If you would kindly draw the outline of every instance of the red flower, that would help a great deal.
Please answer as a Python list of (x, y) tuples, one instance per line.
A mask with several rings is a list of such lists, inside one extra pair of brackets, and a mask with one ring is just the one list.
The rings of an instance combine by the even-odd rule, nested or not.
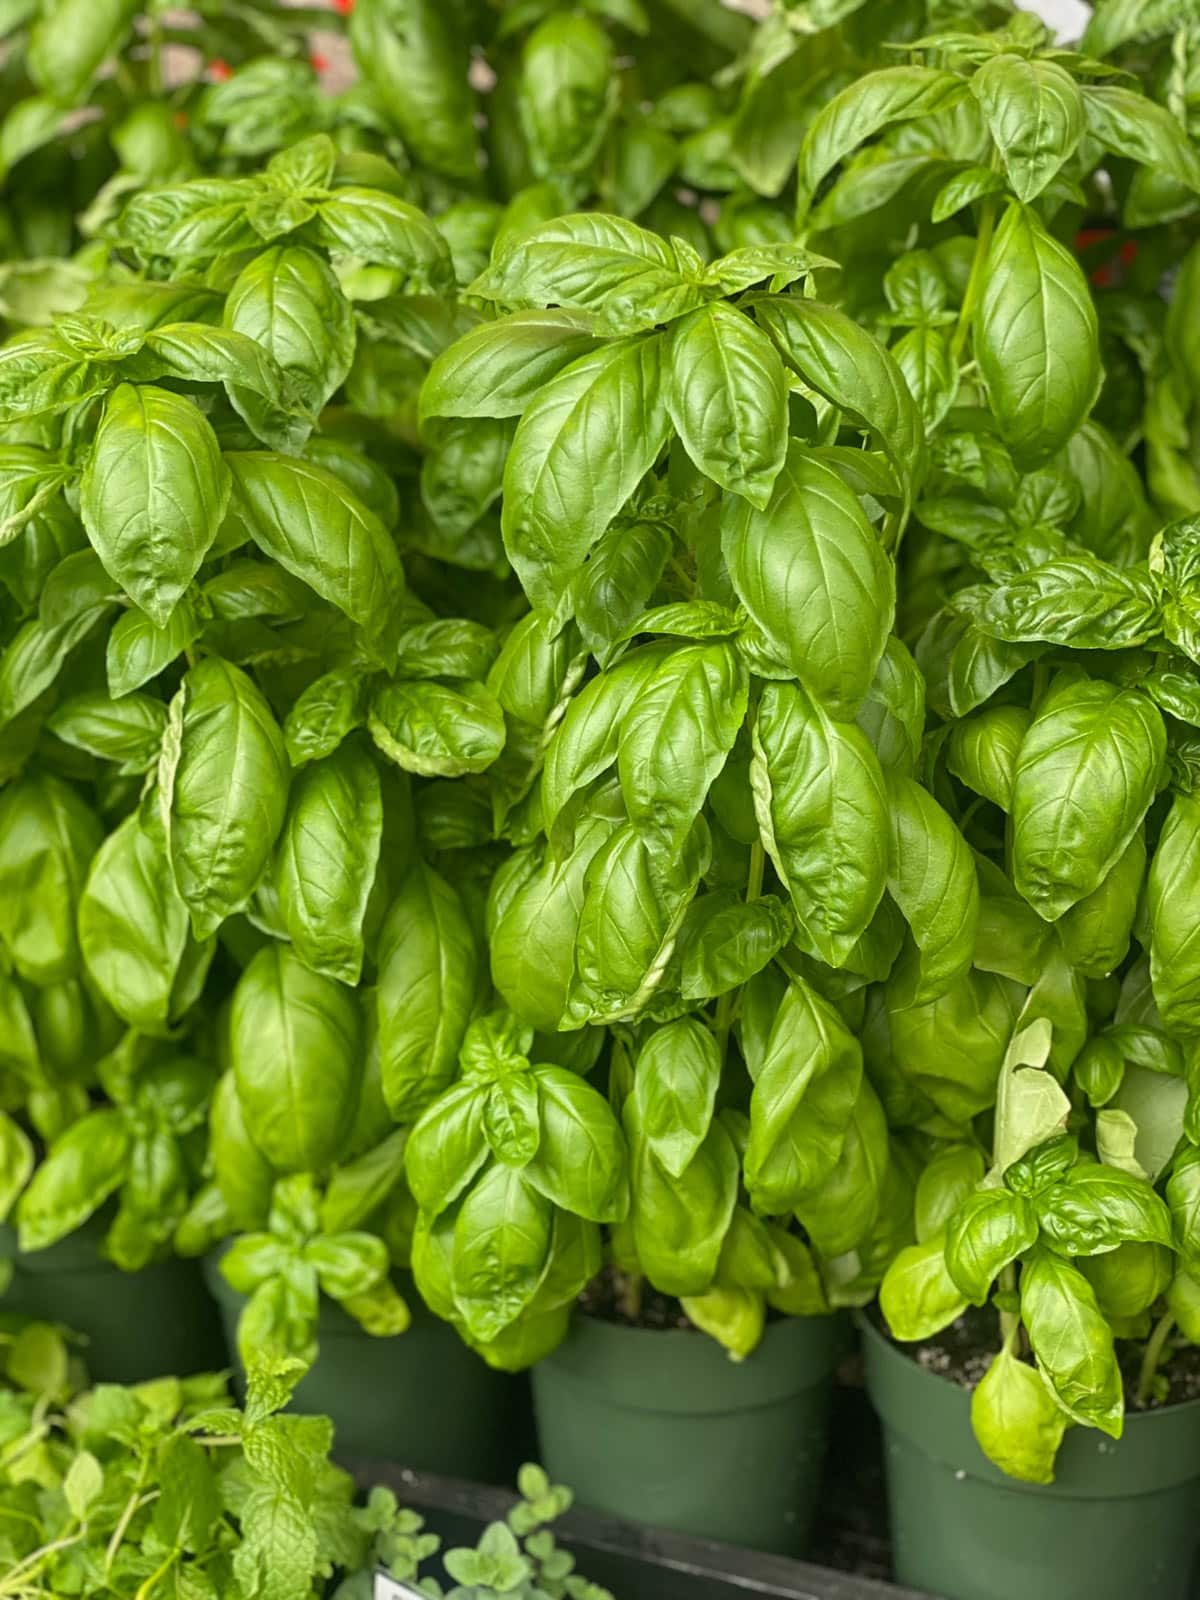
[(324, 55), (318, 52), (313, 52), (310, 56), (310, 64), (317, 73), (323, 73), (329, 69), (330, 63), (329, 59)]
[(353, 11), (355, 0), (332, 0), (333, 8), (342, 15), (348, 15)]
[(209, 62), (208, 67), (209, 74), (213, 81), (220, 82), (227, 81), (232, 75), (232, 69), (227, 62), (220, 58), (214, 58)]

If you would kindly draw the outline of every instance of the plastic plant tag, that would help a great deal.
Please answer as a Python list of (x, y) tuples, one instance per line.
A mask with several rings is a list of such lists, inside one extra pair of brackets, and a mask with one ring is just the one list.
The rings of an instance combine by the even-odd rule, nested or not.
[(376, 1571), (374, 1578), (372, 1600), (427, 1600), (420, 1590), (381, 1571)]

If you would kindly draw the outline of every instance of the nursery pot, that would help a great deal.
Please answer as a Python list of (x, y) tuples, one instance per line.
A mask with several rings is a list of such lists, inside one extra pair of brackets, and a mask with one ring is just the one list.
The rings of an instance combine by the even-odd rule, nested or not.
[[(491, 1369), (461, 1341), (453, 1327), (427, 1310), (410, 1276), (397, 1273), (397, 1284), (411, 1310), (412, 1322), (406, 1333), (388, 1338), (370, 1335), (333, 1301), (321, 1296), (317, 1333), (318, 1357), (294, 1392), (293, 1410), (330, 1416), (335, 1426), (334, 1454), (391, 1461), (417, 1470), (463, 1476), (490, 1483), (508, 1483), (527, 1454), (527, 1392), (522, 1381)], [(220, 1269), (221, 1249), (205, 1258), (205, 1275), (220, 1307), (229, 1361), (244, 1377), (237, 1349), (237, 1324), (247, 1298), (229, 1285)]]
[(533, 1369), (534, 1401), (542, 1461), (553, 1480), (571, 1485), (581, 1506), (638, 1522), (779, 1554), (800, 1554), (809, 1537), (826, 1448), (831, 1375), (842, 1350), (843, 1330), (837, 1319), (786, 1319), (770, 1324), (757, 1351), (738, 1364), (714, 1340), (696, 1331), (636, 1329), (581, 1315), (574, 1319), (566, 1341)]
[(13, 1258), (12, 1283), (0, 1299), (0, 1309), (64, 1325), (87, 1339), (81, 1353), (90, 1376), (96, 1382), (133, 1383), (169, 1374), (183, 1375), (220, 1369), (226, 1362), (218, 1315), (204, 1284), (200, 1262), (176, 1258), (154, 1263), (134, 1272), (124, 1272), (98, 1254), (110, 1217), (106, 1215), (90, 1219), (79, 1230), (41, 1251), (20, 1252), (15, 1231), (7, 1225), (0, 1227), (0, 1256)]
[(869, 1391), (883, 1423), (897, 1580), (952, 1600), (1122, 1600), (1141, 1595), (1160, 1600), (1193, 1600), (1200, 1595), (1200, 1400), (1127, 1416), (1121, 1441), (1084, 1427), (1069, 1428), (1059, 1453), (1052, 1485), (1031, 1485), (1007, 1477), (982, 1454), (971, 1429), (969, 1391), (921, 1367), (865, 1317), (862, 1321)]

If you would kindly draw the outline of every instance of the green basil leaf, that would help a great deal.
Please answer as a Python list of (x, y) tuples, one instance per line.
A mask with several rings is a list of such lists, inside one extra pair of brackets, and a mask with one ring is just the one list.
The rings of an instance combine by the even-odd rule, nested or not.
[(522, 236), (499, 253), (487, 271), (469, 287), (470, 294), (512, 306), (543, 307), (555, 306), (590, 313), (596, 332), (625, 336), (676, 319), (710, 299), (711, 293), (685, 271), (670, 242), (625, 219), (593, 213), (567, 215)]
[(673, 858), (681, 851), (717, 774), (724, 765), (745, 716), (748, 690), (747, 673), (733, 645), (722, 643), (685, 646), (670, 653), (643, 684), (622, 720), (618, 748), (618, 771), (629, 817), (651, 850)]
[(517, 106), (533, 172), (538, 176), (582, 171), (590, 166), (607, 134), (612, 111), (613, 49), (606, 31), (587, 14), (552, 12), (530, 33), (523, 48), (517, 90)]
[(761, 509), (766, 506), (788, 450), (788, 385), (782, 364), (770, 340), (742, 312), (723, 302), (697, 309), (673, 326), (668, 352), (670, 372), (666, 404), (677, 433), (698, 470), (729, 491), (743, 496)]
[(944, 1232), (949, 1219), (978, 1187), (984, 1177), (985, 1163), (982, 1151), (973, 1144), (955, 1143), (937, 1152), (923, 1168), (917, 1182), (914, 1205), (914, 1222), (917, 1241), (923, 1242)]
[(532, 1185), (526, 1173), (497, 1163), (484, 1172), (463, 1200), (454, 1226), (453, 1289), (455, 1305), (472, 1337), (486, 1341), (496, 1336), (521, 1315), (534, 1296), (546, 1268), (550, 1250), (553, 1207)]
[(813, 388), (845, 412), (853, 422), (877, 438), (892, 465), (909, 504), (925, 475), (926, 457), (924, 421), (903, 375), (887, 348), (845, 313), (816, 301), (791, 296), (765, 301), (756, 307), (756, 316), (776, 343), (785, 361)]
[(990, 594), (977, 619), (986, 632), (1011, 642), (1041, 640), (1077, 648), (1113, 650), (1143, 645), (1161, 630), (1159, 602), (1152, 581), (1138, 572), (1119, 569), (1084, 555), (1049, 562), (1009, 578)]
[(768, 506), (763, 512), (736, 498), (725, 502), (721, 541), (737, 594), (779, 657), (835, 717), (852, 717), (871, 686), (891, 628), (895, 599), (895, 574), (858, 502), (834, 470), (809, 458), (795, 440)]
[(435, 0), (366, 0), (351, 13), (350, 38), (357, 66), (417, 161), (451, 178), (471, 181), (477, 176), (478, 138), (474, 125), (475, 103), (468, 79), (469, 55), (465, 38), (458, 38), (458, 17), (438, 6)]
[(889, 125), (936, 115), (951, 108), (968, 91), (966, 80), (950, 73), (919, 66), (906, 65), (880, 69), (863, 75), (826, 104), (809, 125), (799, 157), (798, 188), (798, 219), (802, 220), (823, 178), (858, 146)]
[(364, 721), (362, 673), (352, 667), (331, 671), (314, 680), (297, 698), (288, 713), (284, 726), (284, 736), (288, 757), (294, 768), (330, 755), (338, 748), (345, 737)]
[[(284, 437), (297, 444), (305, 442), (310, 426), (349, 373), (355, 347), (354, 312), (329, 265), (314, 251), (295, 245), (278, 245), (259, 253), (244, 267), (231, 288), (224, 307), (224, 326), (249, 338), (272, 357), (282, 373), (290, 398), (304, 411), (305, 424), (284, 429)], [(277, 427), (273, 409), (259, 390), (234, 381), (230, 388), (230, 399), (254, 432), (272, 444)]]
[(1192, 888), (1200, 867), (1200, 797), (1179, 794), (1174, 798), (1152, 860), (1146, 886), (1146, 914), (1150, 935), (1150, 960), (1154, 997), (1166, 1025), (1192, 1034), (1200, 1028), (1200, 920), (1195, 913)]
[(506, 734), (503, 712), (492, 694), (483, 685), (463, 682), (452, 688), (426, 680), (385, 684), (373, 694), (367, 717), (369, 731), (380, 751), (404, 769), (425, 776), (455, 777), (486, 770), (503, 750)]
[(853, 725), (833, 721), (801, 687), (791, 684), (773, 683), (765, 685), (754, 725), (751, 782), (762, 841), (790, 897), (797, 921), (797, 941), (808, 954), (838, 968), (869, 926), (883, 895), (887, 879), (887, 798), (882, 770), (864, 735)]
[[(669, 433), (661, 338), (615, 342), (573, 363), (540, 391), (524, 412), (509, 453), (504, 478), (502, 525), (506, 549), (531, 603), (553, 610), (589, 551), (612, 522), (660, 453)], [(639, 418), (636, 429), (626, 425), (630, 416)]]
[(944, 1235), (937, 1234), (920, 1244), (907, 1246), (898, 1253), (888, 1267), (879, 1290), (880, 1309), (894, 1338), (903, 1341), (918, 1341), (932, 1337), (958, 1318), (966, 1308), (967, 1302), (947, 1269)]
[(289, 770), (281, 733), (261, 692), (240, 669), (214, 656), (189, 669), (172, 709), (159, 769), (160, 796), (173, 874), (180, 894), (189, 909), (196, 938), (207, 939), (227, 916), (244, 908), (264, 874), (286, 813)]
[(218, 1081), (213, 1093), (209, 1118), (209, 1147), (213, 1173), (234, 1225), (243, 1229), (262, 1228), (267, 1218), (275, 1176), (274, 1170), (255, 1144), (248, 1130), (233, 1071), (229, 1069)]
[(720, 1053), (713, 1035), (697, 1018), (685, 1017), (657, 1029), (649, 1036), (637, 1055), (632, 1099), (639, 1134), (668, 1176), (679, 1179), (698, 1153), (712, 1123), (722, 1069)]
[(120, 385), (108, 398), (81, 486), (80, 511), (90, 539), (106, 569), (156, 626), (164, 627), (214, 541), (228, 502), (231, 483), (214, 432), (203, 414), (186, 398), (152, 386)]
[(367, 262), (397, 270), (401, 275), (400, 292), (412, 294), (439, 293), (454, 287), (453, 266), (446, 242), (430, 220), (414, 206), (382, 190), (349, 186), (339, 188), (318, 204), (316, 220), (307, 227), (318, 243), (334, 251), (341, 251)]
[(1025, 203), (1039, 196), (1073, 155), (1084, 130), (1084, 107), (1080, 89), (1065, 68), (1052, 61), (1027, 59), (1004, 52), (985, 61), (970, 81), (1016, 197)]
[(78, 931), (81, 950), (90, 975), (114, 1011), (129, 1025), (149, 1034), (161, 1032), (175, 1019), (175, 988), (190, 936), (188, 912), (175, 887), (161, 824), (154, 811), (131, 815), (106, 839), (94, 857), (79, 903)]
[(478, 968), (476, 940), (465, 909), (454, 888), (420, 860), (404, 878), (379, 935), (377, 1003), (383, 1089), (394, 1118), (407, 1121), (424, 1109), (452, 1078), (459, 1049), (475, 999)]
[(33, 81), (64, 106), (81, 100), (93, 79), (107, 61), (123, 47), (131, 31), (137, 11), (135, 0), (100, 0), (99, 4), (82, 3), (78, 0), (59, 0), (38, 12), (28, 38), (28, 66)]
[(360, 980), (363, 957), (363, 922), (380, 855), (383, 815), (379, 774), (370, 756), (351, 744), (307, 767), (292, 784), (287, 816), (277, 846), (275, 881), (284, 926), (300, 958), (316, 971), (353, 986)]
[(925, 724), (925, 685), (923, 677), (907, 647), (893, 635), (888, 640), (865, 698), (854, 719), (870, 741), (884, 770), (912, 777), (921, 751)]
[(986, 261), (983, 289), (974, 323), (974, 350), (1002, 436), (1020, 466), (1038, 466), (1063, 446), (1088, 413), (1096, 398), (1101, 377), (1096, 313), (1084, 274), (1075, 257), (1047, 232), (1034, 213), (1020, 204), (1011, 205), (995, 234)]
[(528, 1182), (554, 1204), (590, 1221), (613, 1223), (622, 1221), (628, 1210), (628, 1161), (622, 1132), (605, 1098), (576, 1073), (555, 1066), (538, 1066), (534, 1069), (537, 1085), (541, 1134), (536, 1154), (523, 1172)]
[(242, 181), (228, 178), (202, 178), (177, 185), (144, 190), (134, 196), (124, 210), (117, 225), (118, 238), (149, 258), (163, 255), (201, 263), (234, 251), (259, 248), (262, 240), (249, 221), (248, 208), (253, 192)]
[(1167, 109), (1146, 96), (1124, 87), (1108, 84), (1089, 84), (1081, 90), (1088, 134), (1107, 151), (1150, 167), (1157, 176), (1169, 179), (1194, 191), (1200, 191), (1200, 158), (1188, 138), (1187, 131)]
[(101, 758), (123, 763), (123, 771), (131, 773), (145, 771), (156, 759), (166, 723), (166, 706), (149, 696), (133, 695), (114, 701), (102, 692), (83, 692), (61, 702), (47, 720), (47, 727), (63, 742)]
[(1065, 1178), (1036, 1196), (1039, 1228), (1051, 1245), (1072, 1256), (1088, 1256), (1112, 1250), (1123, 1241), (1159, 1243), (1170, 1249), (1173, 1244), (1171, 1213), (1148, 1182), (1124, 1171), (1097, 1163), (1075, 1167)]
[(131, 1137), (122, 1112), (111, 1108), (91, 1112), (74, 1123), (56, 1139), (16, 1205), (20, 1250), (33, 1251), (45, 1248), (80, 1227), (125, 1180), (129, 1170)]
[(1033, 1246), (1038, 1238), (1038, 1217), (1028, 1199), (1004, 1189), (981, 1189), (966, 1197), (948, 1220), (945, 1245), (946, 1269), (961, 1293), (974, 1305), (984, 1305), (1001, 1270)]
[(779, 1215), (795, 1209), (807, 1193), (828, 1178), (841, 1155), (862, 1079), (861, 1049), (834, 1008), (804, 982), (792, 980), (778, 1010), (751, 1096), (749, 1139), (744, 1160), (744, 1178), (753, 1208), (759, 1215)]
[(973, 959), (979, 902), (977, 874), (971, 851), (950, 818), (927, 791), (913, 780), (892, 778), (888, 784), (891, 826), (888, 865), (888, 890), (908, 922), (920, 954), (919, 970), (911, 1002), (919, 1006), (946, 993), (970, 968)]
[(1095, 680), (1068, 682), (1048, 697), (1031, 725), (1019, 752), (1013, 787), (1013, 880), (1018, 890), (1040, 915), (1051, 922), (1100, 886), (1127, 849), (1159, 786), (1166, 739), (1160, 714), (1144, 696)]
[(517, 312), (476, 326), (433, 359), (420, 396), (420, 417), (518, 417), (550, 381), (571, 364), (595, 349), (598, 342), (586, 317), (560, 308)]
[(405, 595), (404, 576), (394, 542), (375, 514), (353, 496), (331, 472), (314, 464), (267, 452), (236, 452), (225, 457), (233, 473), (236, 505), (256, 546), (358, 624), (383, 663), (390, 665), (395, 655), (395, 619)]
[(431, 1101), (412, 1128), (405, 1150), (405, 1169), (408, 1185), (422, 1212), (435, 1219), (468, 1188), (488, 1158), (488, 1141), (485, 1135), (484, 1118), (487, 1092), (471, 1081), (455, 1085)]
[(34, 772), (0, 790), (0, 940), (19, 977), (40, 987), (60, 983), (76, 974), (80, 962), (75, 916), (89, 865), (104, 837), (100, 822), (75, 787), (50, 773)]
[(697, 1151), (677, 1178), (668, 1173), (641, 1132), (632, 1096), (625, 1106), (625, 1124), (631, 1152), (631, 1229), (639, 1267), (662, 1294), (701, 1294), (711, 1287), (738, 1196), (738, 1156), (731, 1137), (719, 1120), (711, 1125)]
[(1067, 960), (1084, 977), (1095, 979), (1106, 977), (1120, 965), (1128, 952), (1146, 871), (1147, 853), (1144, 832), (1139, 829), (1124, 852), (1097, 889), (1073, 905), (1058, 919), (1056, 926)]
[(839, 1159), (825, 1180), (805, 1194), (795, 1211), (814, 1249), (827, 1261), (855, 1250), (869, 1238), (882, 1205), (885, 1177), (890, 1159), (887, 1122), (881, 1102), (868, 1080), (864, 1076), (846, 1130), (846, 1137)]
[(971, 1395), (971, 1420), (974, 1434), (984, 1454), (1008, 1476), (1032, 1484), (1051, 1484), (1054, 1480), (1054, 1463), (1069, 1420), (1035, 1369), (1004, 1348), (994, 1356), (988, 1370)]
[(949, 771), (969, 788), (1006, 811), (1011, 810), (1013, 781), (1018, 755), (1031, 719), (1029, 713), (1020, 707), (993, 706), (955, 723), (946, 747), (946, 763)]
[(155, 677), (192, 645), (199, 636), (203, 622), (196, 605), (190, 595), (185, 593), (178, 601), (166, 623), (160, 628), (138, 609), (131, 609), (118, 618), (109, 636), (106, 654), (108, 692), (115, 700), (131, 693)]
[(740, 987), (768, 964), (793, 935), (793, 917), (784, 903), (771, 894), (746, 903), (729, 889), (698, 896), (690, 906), (679, 931), (680, 993), (685, 1000), (707, 1000)]
[(1021, 1315), (1042, 1376), (1064, 1412), (1076, 1421), (1119, 1438), (1123, 1421), (1123, 1385), (1113, 1346), (1113, 1334), (1098, 1306), (1089, 1281), (1073, 1266), (1049, 1252), (1039, 1252), (1024, 1266), (1021, 1276)]
[(278, 1172), (319, 1172), (337, 1160), (353, 1123), (361, 1073), (361, 1020), (357, 997), (336, 981), (311, 971), (290, 948), (273, 944), (262, 949), (244, 971), (234, 992), (230, 1029), (232, 1065), (241, 1106), (255, 1144)]

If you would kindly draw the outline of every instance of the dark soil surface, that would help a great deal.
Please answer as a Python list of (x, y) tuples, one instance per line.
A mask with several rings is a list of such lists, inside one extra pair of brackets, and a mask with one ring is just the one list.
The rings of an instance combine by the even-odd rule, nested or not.
[[(928, 1340), (896, 1346), (921, 1366), (969, 1390), (981, 1381), (998, 1346), (997, 1318), (994, 1310), (972, 1307), (945, 1329)], [(1167, 1391), (1156, 1396), (1144, 1407), (1138, 1404), (1137, 1391), (1144, 1346), (1140, 1341), (1118, 1341), (1116, 1350), (1125, 1385), (1126, 1407), (1132, 1411), (1154, 1409), (1161, 1404), (1173, 1405), (1200, 1398), (1200, 1347), (1186, 1344), (1170, 1351), (1158, 1371), (1167, 1381)], [(877, 1312), (871, 1313), (877, 1325), (886, 1333), (886, 1328)]]
[(579, 1305), (585, 1313), (598, 1319), (623, 1326), (651, 1330), (686, 1330), (694, 1328), (677, 1299), (658, 1293), (643, 1282), (635, 1299), (631, 1280), (611, 1266), (607, 1266), (579, 1295)]

